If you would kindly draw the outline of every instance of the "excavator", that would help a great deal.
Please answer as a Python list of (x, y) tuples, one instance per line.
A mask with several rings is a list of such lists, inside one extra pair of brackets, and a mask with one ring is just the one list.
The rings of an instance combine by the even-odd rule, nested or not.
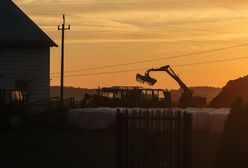
[(150, 76), (150, 72), (159, 72), (157, 71), (167, 72), (179, 85), (183, 92), (179, 100), (179, 106), (184, 108), (189, 107), (202, 107), (206, 105), (206, 99), (205, 97), (197, 96), (193, 96), (194, 93), (193, 90), (189, 89), (186, 85), (172, 69), (169, 65), (164, 66), (159, 68), (152, 68), (146, 71), (144, 75), (138, 74), (136, 76), (136, 80), (139, 82), (144, 83), (142, 84), (146, 83), (152, 86), (158, 81)]

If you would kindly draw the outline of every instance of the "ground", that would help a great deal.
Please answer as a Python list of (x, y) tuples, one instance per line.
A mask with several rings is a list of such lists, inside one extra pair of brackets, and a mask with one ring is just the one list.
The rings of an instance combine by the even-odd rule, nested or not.
[(217, 157), (218, 149), (221, 139), (221, 135), (220, 134), (216, 134), (207, 132), (200, 131), (202, 132), (193, 132), (193, 137), (192, 157), (193, 159), (192, 164), (193, 168), (215, 168), (216, 161)]
[(5, 162), (10, 168), (19, 167), (54, 168), (58, 167), (61, 168), (72, 168), (83, 167), (96, 168), (103, 167), (114, 168), (115, 162), (114, 137), (111, 132), (103, 131), (44, 131), (28, 132), (7, 132), (1, 133), (1, 159), (1, 163)]
[[(115, 155), (116, 151), (115, 144), (115, 136), (114, 131), (83, 131), (75, 130), (65, 131), (37, 130), (35, 131), (22, 131), (18, 132), (14, 131), (8, 132), (1, 132), (0, 146), (1, 148), (1, 164), (8, 165), (12, 168), (18, 167), (55, 168), (78, 168), (76, 167), (95, 168), (103, 167), (110, 168), (115, 168)], [(217, 150), (220, 139), (220, 135), (211, 134), (204, 132), (195, 132), (193, 135), (193, 168), (214, 168)]]

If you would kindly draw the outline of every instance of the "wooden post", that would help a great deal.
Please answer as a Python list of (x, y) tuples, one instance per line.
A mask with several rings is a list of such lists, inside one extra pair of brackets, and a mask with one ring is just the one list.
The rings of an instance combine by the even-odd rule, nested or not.
[(63, 31), (62, 32), (62, 36), (61, 49), (61, 77), (60, 92), (61, 110), (62, 108), (63, 110), (63, 105), (64, 95), (63, 90), (64, 92), (63, 88), (64, 90), (64, 34), (65, 30), (70, 30), (70, 25), (67, 26), (69, 27), (65, 27), (65, 16), (63, 13), (63, 22), (61, 27), (59, 24), (58, 29), (59, 30)]

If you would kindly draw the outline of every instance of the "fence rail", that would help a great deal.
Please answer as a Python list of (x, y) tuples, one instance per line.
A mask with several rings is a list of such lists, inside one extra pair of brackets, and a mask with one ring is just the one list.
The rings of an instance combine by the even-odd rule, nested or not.
[[(28, 111), (29, 115), (36, 113), (40, 113), (56, 111), (61, 110), (61, 105), (60, 107), (61, 101), (58, 97), (53, 97), (51, 98), (42, 100), (34, 102), (28, 104)], [(66, 109), (71, 109), (75, 107), (75, 100), (72, 96), (71, 98), (64, 99), (63, 102), (64, 106), (63, 107), (64, 111)]]
[(42, 127), (50, 125), (60, 125), (65, 124), (66, 118), (66, 111), (75, 107), (75, 103), (74, 98), (72, 98), (64, 99), (63, 101), (64, 105), (62, 110), (61, 107), (61, 101), (58, 97), (54, 97), (52, 98), (46, 99), (30, 103), (28, 106), (27, 116), (29, 117), (30, 125), (35, 126)]
[(169, 110), (159, 111), (150, 111), (148, 110), (144, 111), (128, 110), (122, 111), (118, 110), (116, 118), (116, 122), (117, 158), (116, 167), (119, 168), (191, 168), (191, 159), (192, 115), (185, 112), (173, 112)]

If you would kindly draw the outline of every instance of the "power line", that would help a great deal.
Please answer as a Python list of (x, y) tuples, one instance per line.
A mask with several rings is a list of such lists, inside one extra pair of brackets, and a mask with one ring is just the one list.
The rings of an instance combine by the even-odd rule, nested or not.
[[(198, 62), (186, 64), (181, 64), (170, 66), (173, 67), (184, 67), (188, 66), (199, 65), (215, 63), (225, 62), (237, 60), (248, 59), (248, 57), (235, 57), (237, 58), (222, 59), (214, 60), (210, 61)], [(120, 73), (135, 72), (139, 71), (148, 70), (144, 68), (141, 69), (124, 70), (116, 71), (101, 72), (91, 73), (79, 74), (71, 75), (67, 75), (64, 77), (72, 77), (85, 76), (100, 75), (111, 74)], [(55, 77), (51, 77), (54, 78), (59, 78), (59, 76), (53, 76)]]
[[(248, 45), (248, 44), (241, 44), (237, 45), (233, 45), (233, 46), (219, 48), (213, 49), (202, 51), (185, 54), (182, 54), (173, 56), (157, 58), (155, 59), (151, 59), (140, 61), (125, 63), (117, 64), (102, 66), (93, 67), (81, 69), (68, 71), (65, 71), (65, 73), (79, 72), (91, 70), (96, 70), (110, 68), (118, 67), (123, 66), (133, 65), (145, 63), (149, 62), (162, 61), (160, 60), (174, 59), (184, 57), (195, 55), (203, 54), (208, 53), (220, 51), (230, 49), (246, 46)], [(60, 72), (53, 72), (55, 73), (50, 73), (53, 74), (57, 74)]]
[[(97, 73), (99, 72), (93, 73), (81, 74), (69, 75), (63, 76), (66, 77), (70, 77), (85, 76), (98, 75), (111, 74), (118, 73), (131, 72), (145, 70), (144, 68), (142, 69), (135, 69), (131, 70), (115, 71), (101, 72)], [(54, 78), (59, 78), (59, 76), (54, 76), (56, 77), (51, 77)]]
[(194, 63), (182, 64), (171, 66), (174, 67), (182, 67), (189, 66), (198, 65), (209, 64), (214, 63), (225, 62), (237, 60), (248, 59), (247, 55), (246, 57), (239, 57), (233, 58), (221, 59), (209, 61), (199, 62)]

